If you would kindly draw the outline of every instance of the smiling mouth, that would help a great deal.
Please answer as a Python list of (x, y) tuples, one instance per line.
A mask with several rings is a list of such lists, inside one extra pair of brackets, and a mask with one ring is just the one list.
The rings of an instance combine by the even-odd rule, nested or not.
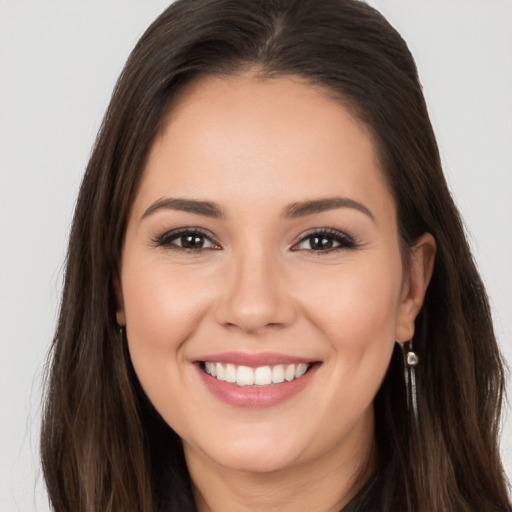
[(285, 364), (279, 364), (271, 366), (262, 366), (254, 368), (247, 366), (228, 363), (226, 364), (218, 362), (201, 362), (201, 368), (205, 373), (218, 380), (236, 385), (242, 387), (266, 387), (285, 382), (290, 382), (301, 378), (312, 367), (313, 363)]

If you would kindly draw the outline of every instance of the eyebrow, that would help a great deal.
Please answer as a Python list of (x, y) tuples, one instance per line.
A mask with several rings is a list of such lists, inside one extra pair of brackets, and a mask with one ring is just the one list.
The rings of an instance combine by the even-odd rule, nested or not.
[(331, 197), (312, 200), (307, 200), (293, 203), (286, 207), (283, 213), (284, 218), (297, 218), (330, 210), (341, 208), (351, 208), (361, 212), (375, 222), (375, 218), (369, 208), (357, 201), (343, 197)]
[(161, 198), (155, 202), (150, 206), (146, 210), (142, 216), (143, 219), (149, 216), (159, 209), (168, 209), (187, 212), (212, 218), (221, 218), (225, 216), (220, 206), (213, 202), (178, 198)]
[[(283, 210), (282, 217), (290, 219), (302, 217), (330, 210), (342, 208), (351, 208), (361, 212), (375, 222), (375, 219), (372, 213), (366, 206), (359, 202), (348, 198), (340, 197), (333, 197), (310, 200), (306, 200), (292, 203)], [(186, 212), (213, 218), (224, 218), (225, 215), (221, 207), (215, 202), (199, 200), (178, 198), (161, 198), (148, 207), (142, 216), (142, 220), (160, 209), (167, 209)]]

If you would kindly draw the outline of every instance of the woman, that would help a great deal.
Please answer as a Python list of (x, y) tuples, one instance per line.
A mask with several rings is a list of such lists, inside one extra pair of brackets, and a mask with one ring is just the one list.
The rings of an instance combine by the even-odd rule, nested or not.
[(503, 386), (503, 367), (494, 337), (485, 291), (473, 263), (456, 208), (448, 192), (412, 57), (402, 39), (376, 11), (355, 0), (296, 1), (179, 0), (163, 13), (140, 39), (120, 77), (82, 184), (71, 235), (61, 313), (55, 338), (42, 436), (43, 468), (54, 510), (138, 510), (286, 510), (353, 511), (511, 510), (496, 441)]

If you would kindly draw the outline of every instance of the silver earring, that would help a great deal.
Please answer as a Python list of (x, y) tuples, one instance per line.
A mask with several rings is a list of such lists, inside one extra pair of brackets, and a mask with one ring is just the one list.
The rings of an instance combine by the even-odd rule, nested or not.
[(418, 415), (417, 396), (415, 367), (419, 364), (419, 359), (416, 353), (412, 349), (412, 340), (405, 342), (398, 342), (402, 350), (404, 370), (404, 374), (407, 397), (407, 407), (409, 411), (412, 408), (416, 422), (418, 422)]

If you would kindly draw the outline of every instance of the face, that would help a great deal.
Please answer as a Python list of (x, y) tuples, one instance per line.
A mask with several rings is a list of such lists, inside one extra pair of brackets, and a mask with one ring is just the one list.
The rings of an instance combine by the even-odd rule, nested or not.
[(427, 280), (422, 250), (413, 251), (411, 270), (405, 273), (400, 251), (395, 205), (379, 165), (370, 132), (340, 104), (314, 87), (293, 78), (261, 80), (248, 74), (227, 78), (206, 77), (190, 86), (177, 100), (151, 150), (129, 218), (118, 286), (118, 322), (126, 325), (129, 348), (134, 367), (145, 392), (164, 419), (183, 439), (187, 458), (201, 457), (226, 468), (259, 472), (273, 471), (331, 460), (353, 460), (373, 438), (373, 400), (385, 374), (395, 341), (409, 339)]

